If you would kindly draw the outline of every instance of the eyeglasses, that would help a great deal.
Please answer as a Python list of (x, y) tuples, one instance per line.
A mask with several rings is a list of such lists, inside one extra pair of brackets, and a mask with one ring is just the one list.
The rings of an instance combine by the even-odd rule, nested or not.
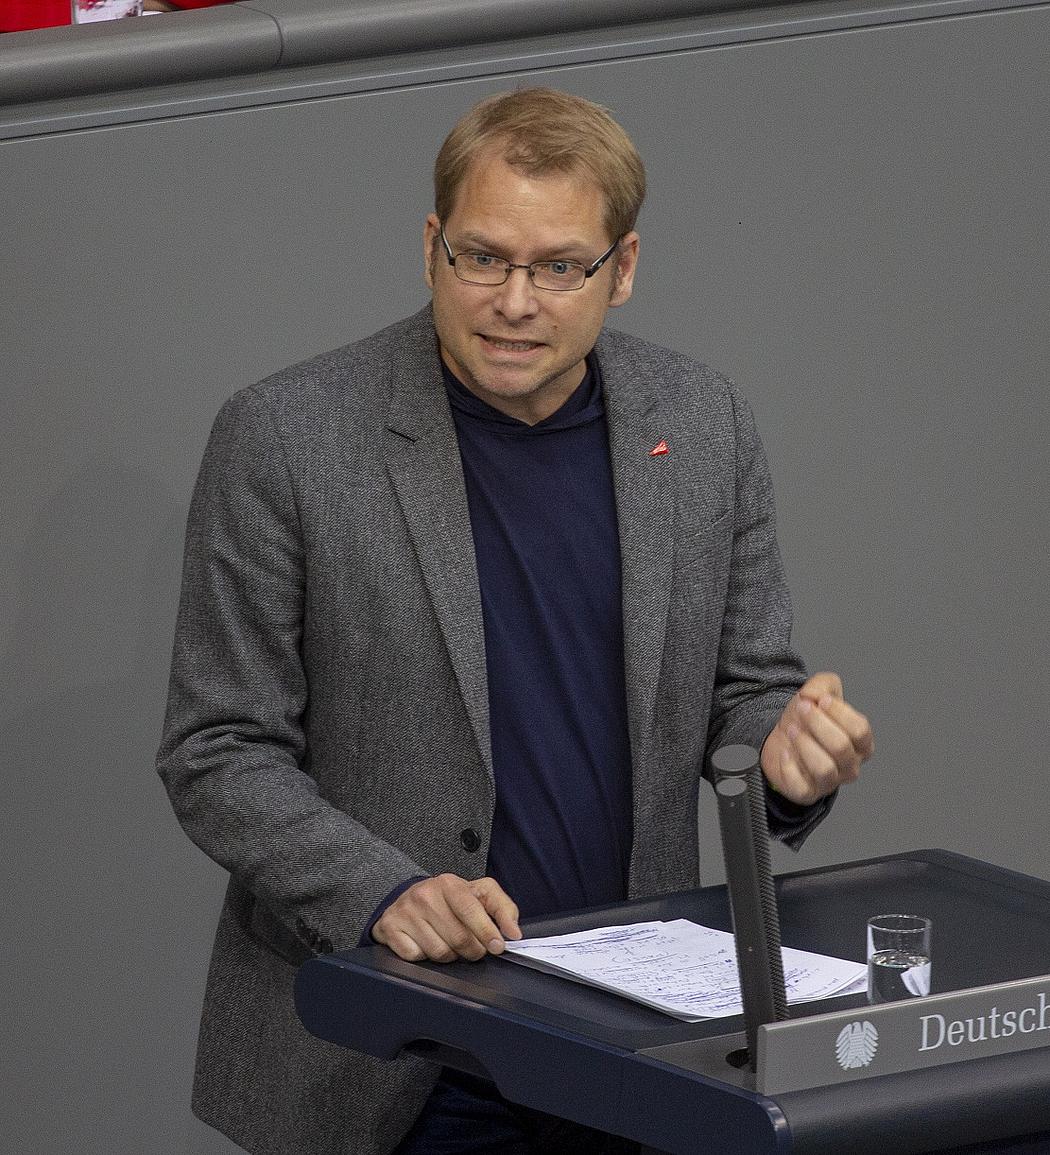
[(539, 261), (528, 264), (516, 264), (484, 252), (470, 251), (453, 254), (442, 225), (440, 229), (440, 236), (447, 254), (448, 263), (452, 266), (458, 279), (471, 284), (494, 286), (505, 284), (514, 269), (526, 269), (535, 287), (547, 291), (578, 291), (607, 261), (617, 248), (619, 240), (615, 241), (595, 262), (588, 266), (573, 260), (557, 260)]

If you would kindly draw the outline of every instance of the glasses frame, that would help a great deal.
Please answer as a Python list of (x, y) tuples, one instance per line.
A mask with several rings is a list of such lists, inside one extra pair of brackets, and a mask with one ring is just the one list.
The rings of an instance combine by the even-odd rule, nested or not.
[[(507, 282), (512, 272), (517, 269), (525, 269), (533, 285), (538, 291), (557, 292), (567, 292), (578, 291), (584, 288), (587, 281), (599, 271), (617, 249), (622, 238), (617, 238), (610, 247), (589, 266), (584, 266), (580, 262), (567, 259), (559, 262), (545, 261), (538, 261), (527, 264), (513, 263), (487, 253), (490, 258), (504, 267), (504, 278), (499, 281), (473, 281), (462, 276), (456, 266), (456, 260), (460, 256), (481, 250), (467, 250), (454, 254), (444, 232), (444, 227), (442, 223), (439, 227), (440, 237), (446, 252), (448, 263), (453, 269), (457, 278), (464, 283), (485, 287), (499, 287)], [(582, 269), (584, 278), (583, 283), (567, 288), (553, 288), (536, 284), (535, 277), (535, 265), (548, 265), (553, 263), (565, 263)]]

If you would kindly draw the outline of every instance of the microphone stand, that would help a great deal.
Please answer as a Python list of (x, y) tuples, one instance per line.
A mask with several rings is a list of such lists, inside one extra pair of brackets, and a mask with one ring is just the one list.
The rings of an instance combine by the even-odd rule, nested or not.
[(772, 872), (763, 778), (758, 752), (748, 745), (730, 745), (715, 751), (711, 757), (712, 779), (718, 802), (719, 820), (744, 1013), (747, 1049), (726, 1057), (733, 1065), (756, 1069), (758, 1026), (788, 1018), (782, 959), (778, 911)]

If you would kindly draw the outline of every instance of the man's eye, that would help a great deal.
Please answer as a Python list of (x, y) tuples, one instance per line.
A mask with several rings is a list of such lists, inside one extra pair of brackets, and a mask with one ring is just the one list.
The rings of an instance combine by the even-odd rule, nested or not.
[(469, 253), (465, 254), (473, 266), (477, 268), (491, 268), (498, 259), (489, 254), (483, 253)]
[(547, 262), (546, 266), (550, 273), (558, 277), (563, 277), (571, 274), (574, 270), (575, 266), (574, 262), (566, 261), (555, 261)]

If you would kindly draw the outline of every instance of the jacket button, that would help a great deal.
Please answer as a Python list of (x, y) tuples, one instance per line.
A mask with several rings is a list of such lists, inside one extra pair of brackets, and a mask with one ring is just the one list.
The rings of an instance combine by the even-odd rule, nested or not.
[(477, 830), (470, 828), (466, 828), (460, 834), (460, 842), (465, 851), (472, 853), (475, 852), (481, 847), (481, 838)]

